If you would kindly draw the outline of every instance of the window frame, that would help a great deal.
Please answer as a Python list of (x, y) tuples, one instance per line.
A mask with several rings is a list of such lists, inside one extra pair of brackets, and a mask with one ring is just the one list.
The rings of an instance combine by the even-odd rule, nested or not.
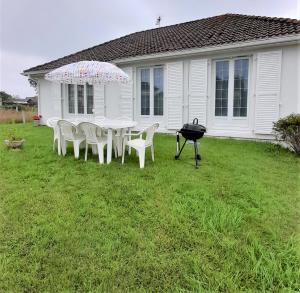
[(66, 98), (67, 104), (66, 108), (67, 110), (67, 114), (71, 116), (90, 116), (94, 114), (95, 100), (95, 96), (94, 85), (90, 85), (93, 87), (93, 110), (92, 112), (94, 113), (87, 113), (87, 84), (84, 84), (83, 92), (84, 94), (84, 112), (82, 113), (78, 113), (78, 95), (77, 84), (71, 84), (74, 88), (74, 105), (75, 109), (74, 113), (70, 113), (69, 110), (69, 84), (66, 84)]
[[(149, 65), (151, 66), (146, 66), (137, 68), (137, 82), (138, 80), (137, 86), (138, 94), (137, 98), (138, 98), (137, 108), (137, 112), (140, 118), (155, 118), (159, 119), (159, 117), (164, 117), (166, 112), (166, 108), (165, 107), (166, 103), (165, 99), (166, 95), (165, 90), (166, 90), (165, 81), (165, 66), (163, 65)], [(162, 74), (163, 80), (162, 84), (163, 88), (163, 114), (161, 115), (154, 115), (154, 69), (156, 69), (157, 68), (161, 68), (163, 72)], [(141, 114), (141, 71), (149, 68), (150, 72), (150, 108), (149, 115), (145, 115)]]
[[(213, 92), (212, 90), (213, 96), (213, 115), (214, 119), (219, 120), (246, 120), (249, 118), (250, 106), (249, 108), (250, 103), (251, 91), (251, 80), (252, 60), (251, 56), (239, 56), (235, 57), (222, 58), (213, 60)], [(233, 114), (234, 108), (233, 110), (234, 102), (234, 65), (236, 60), (240, 60), (243, 59), (248, 59), (248, 73), (247, 96), (247, 116), (234, 116)], [(228, 111), (227, 116), (215, 116), (216, 96), (216, 63), (219, 61), (229, 61), (229, 68), (228, 91)]]

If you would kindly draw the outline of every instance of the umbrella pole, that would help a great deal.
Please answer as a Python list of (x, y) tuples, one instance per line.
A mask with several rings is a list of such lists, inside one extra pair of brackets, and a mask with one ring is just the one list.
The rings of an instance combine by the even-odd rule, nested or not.
[(104, 83), (104, 116), (106, 117), (107, 116), (106, 109), (106, 86)]

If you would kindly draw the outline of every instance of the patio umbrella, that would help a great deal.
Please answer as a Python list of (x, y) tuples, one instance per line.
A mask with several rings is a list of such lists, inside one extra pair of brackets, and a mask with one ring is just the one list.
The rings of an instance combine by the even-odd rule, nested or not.
[(120, 83), (126, 83), (130, 80), (127, 74), (119, 68), (113, 64), (105, 62), (93, 61), (80, 61), (74, 63), (68, 64), (58, 68), (46, 74), (45, 77), (47, 80), (61, 82), (59, 83), (74, 84), (97, 84)]

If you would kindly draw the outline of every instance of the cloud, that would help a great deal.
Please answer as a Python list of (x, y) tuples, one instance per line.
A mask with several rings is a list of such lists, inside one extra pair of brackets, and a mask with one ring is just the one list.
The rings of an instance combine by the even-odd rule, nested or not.
[(23, 97), (33, 93), (27, 82), (19, 73), (25, 69), (75, 52), (130, 33), (155, 27), (155, 21), (158, 16), (162, 16), (162, 26), (230, 12), (235, 13), (299, 18), (300, 8), (297, 0), (229, 0), (225, 1), (215, 0), (206, 1), (202, 0), (114, 0), (107, 1), (101, 0), (13, 0), (0, 0), (0, 50), (2, 57), (0, 65), (0, 89), (6, 89), (13, 93), (17, 93)]
[(45, 63), (46, 59), (42, 57), (29, 55), (13, 52), (1, 50), (0, 69), (0, 89), (5, 91), (10, 94), (14, 95), (18, 95), (22, 98), (35, 95), (34, 88), (30, 87), (28, 82), (27, 77), (21, 75), (20, 73), (26, 68), (28, 68), (37, 64)]

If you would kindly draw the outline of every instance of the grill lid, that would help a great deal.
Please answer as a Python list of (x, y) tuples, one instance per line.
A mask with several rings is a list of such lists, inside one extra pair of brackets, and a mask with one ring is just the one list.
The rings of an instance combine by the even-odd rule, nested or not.
[(182, 131), (188, 130), (186, 131), (202, 132), (202, 133), (206, 132), (206, 128), (202, 125), (198, 124), (198, 120), (196, 117), (193, 121), (193, 123), (190, 123), (184, 124), (181, 130)]

